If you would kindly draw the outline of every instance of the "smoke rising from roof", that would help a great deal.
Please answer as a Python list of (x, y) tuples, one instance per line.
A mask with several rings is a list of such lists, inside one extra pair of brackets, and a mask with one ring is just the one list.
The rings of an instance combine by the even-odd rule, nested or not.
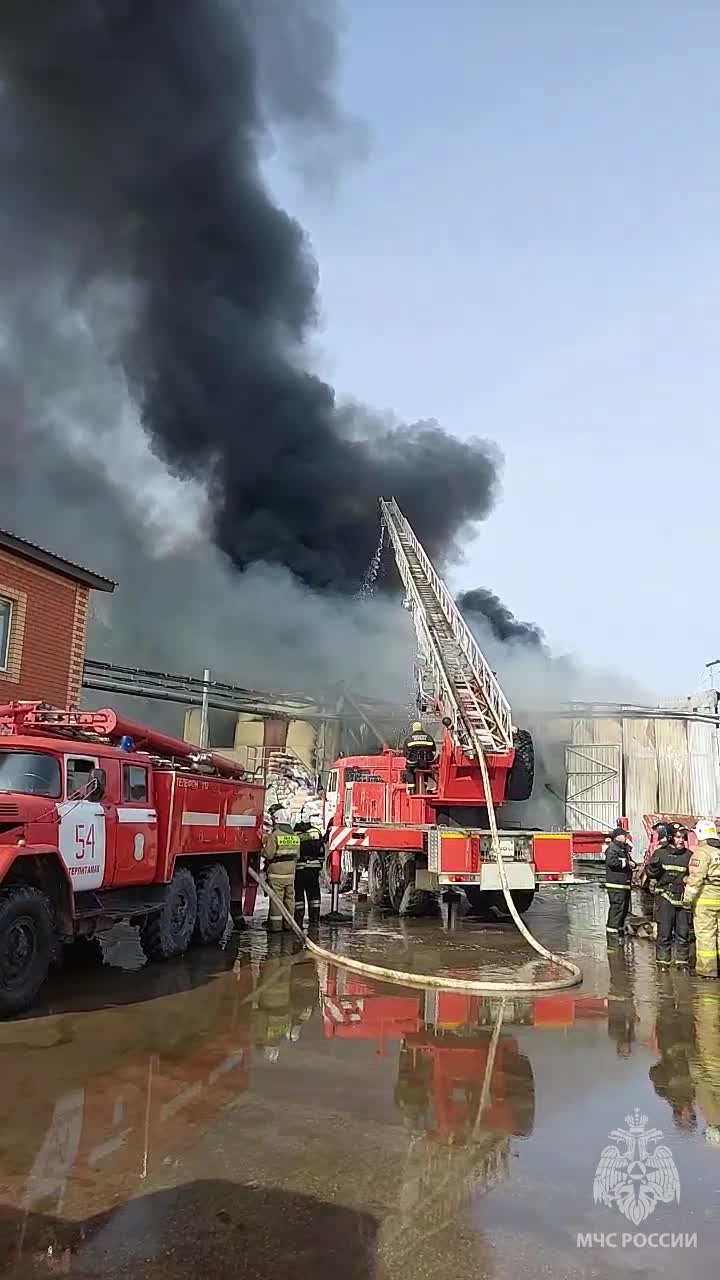
[(476, 588), (460, 593), (457, 598), (457, 604), (470, 623), (474, 617), (483, 619), (496, 639), (503, 642), (516, 642), (533, 649), (539, 650), (546, 649), (543, 632), (536, 624), (519, 621), (497, 595), (490, 591), (482, 588)]
[[(201, 532), (239, 570), (257, 562), (281, 565), (309, 586), (342, 593), (357, 589), (376, 542), (378, 495), (394, 494), (434, 559), (451, 558), (468, 523), (486, 516), (493, 502), (499, 460), (487, 442), (455, 440), (432, 421), (396, 426), (352, 406), (339, 407), (334, 392), (310, 367), (306, 346), (317, 319), (317, 268), (300, 226), (275, 205), (263, 181), (260, 164), (275, 121), (290, 135), (299, 164), (326, 168), (357, 146), (358, 128), (338, 112), (333, 93), (338, 40), (333, 7), (317, 0), (74, 0), (6, 0), (0, 11), (0, 231), (3, 240), (1, 362), (16, 386), (13, 431), (16, 461), (41, 434), (81, 506), (93, 461), (107, 495), (154, 539), (160, 526), (172, 543)], [(114, 543), (109, 563), (98, 566), (118, 574)], [(65, 551), (62, 526), (53, 541)]]

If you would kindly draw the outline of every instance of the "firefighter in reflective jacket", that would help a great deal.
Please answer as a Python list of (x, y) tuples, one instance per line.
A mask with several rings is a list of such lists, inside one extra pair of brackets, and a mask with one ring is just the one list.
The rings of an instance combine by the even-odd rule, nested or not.
[(408, 794), (414, 794), (416, 790), (416, 775), (418, 770), (426, 770), (430, 768), (436, 759), (437, 751), (435, 740), (423, 729), (421, 722), (417, 721), (413, 723), (411, 734), (404, 741), (403, 748), (406, 764), (404, 779), (407, 785)]
[(624, 934), (625, 921), (629, 911), (634, 864), (630, 855), (628, 831), (621, 827), (616, 827), (611, 834), (611, 841), (607, 848), (605, 857), (606, 867), (606, 886), (609, 904), (606, 931), (611, 938)]
[(305, 913), (305, 901), (307, 901), (309, 926), (315, 926), (319, 923), (321, 904), (320, 873), (324, 860), (325, 851), (323, 837), (319, 829), (308, 821), (301, 821), (295, 825), (295, 832), (299, 835), (300, 843), (294, 883), (295, 897), (295, 921), (302, 926)]
[(696, 974), (703, 978), (717, 978), (719, 973), (720, 931), (720, 842), (715, 824), (701, 819), (695, 828), (698, 843), (690, 860), (688, 879), (685, 888), (683, 901), (685, 906), (693, 908), (696, 943)]
[[(279, 805), (275, 805), (269, 810), (273, 825), (272, 831), (266, 836), (263, 846), (266, 872), (269, 884), (290, 914), (294, 914), (295, 900), (295, 892), (294, 887), (296, 866), (300, 849), (300, 837), (293, 831), (289, 813)], [(270, 898), (268, 921), (268, 930), (275, 932), (289, 928), (275, 902)]]
[(679, 967), (688, 967), (692, 924), (691, 912), (683, 904), (685, 881), (688, 875), (691, 854), (687, 842), (687, 833), (681, 827), (673, 834), (671, 842), (659, 844), (646, 866), (648, 878), (656, 885), (655, 916), (657, 925), (656, 954), (657, 963), (661, 966), (669, 965), (672, 958)]

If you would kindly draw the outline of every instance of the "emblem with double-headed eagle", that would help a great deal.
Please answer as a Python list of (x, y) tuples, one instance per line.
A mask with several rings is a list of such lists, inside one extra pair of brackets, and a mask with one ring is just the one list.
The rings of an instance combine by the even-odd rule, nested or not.
[(626, 1128), (614, 1129), (608, 1136), (616, 1142), (606, 1146), (601, 1153), (594, 1180), (594, 1201), (619, 1209), (636, 1227), (652, 1214), (659, 1203), (669, 1203), (680, 1200), (680, 1181), (677, 1168), (670, 1150), (666, 1145), (658, 1145), (665, 1135), (657, 1128), (647, 1128), (649, 1118), (636, 1108), (633, 1114), (625, 1117)]

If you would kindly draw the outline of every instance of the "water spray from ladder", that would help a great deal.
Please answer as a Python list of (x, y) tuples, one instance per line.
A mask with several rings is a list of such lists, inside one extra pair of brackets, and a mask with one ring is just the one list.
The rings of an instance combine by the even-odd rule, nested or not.
[(381, 564), (385, 540), (385, 524), (381, 523), (378, 543), (375, 551), (370, 561), (361, 586), (356, 594), (356, 599), (365, 599), (373, 596)]

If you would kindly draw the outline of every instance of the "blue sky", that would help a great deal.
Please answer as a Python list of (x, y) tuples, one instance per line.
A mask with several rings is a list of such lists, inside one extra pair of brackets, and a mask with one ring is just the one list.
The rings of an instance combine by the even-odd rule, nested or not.
[(714, 0), (451, 0), (443, 5), (415, 0), (346, 0), (347, 26), (339, 92), (343, 105), (369, 122), (373, 137), (368, 159), (346, 171), (333, 195), (304, 187), (278, 164), (272, 166), (274, 188), (310, 234), (320, 264), (323, 323), (317, 342), (317, 366), (344, 392), (407, 419), (434, 416), (457, 435), (484, 434), (497, 442), (505, 456), (502, 498), (455, 574), (456, 586), (483, 585), (497, 591), (519, 616), (540, 622), (555, 647), (628, 672), (659, 694), (686, 692), (699, 684), (703, 663), (720, 655), (718, 552), (720, 365), (717, 358), (720, 267), (720, 5)]

